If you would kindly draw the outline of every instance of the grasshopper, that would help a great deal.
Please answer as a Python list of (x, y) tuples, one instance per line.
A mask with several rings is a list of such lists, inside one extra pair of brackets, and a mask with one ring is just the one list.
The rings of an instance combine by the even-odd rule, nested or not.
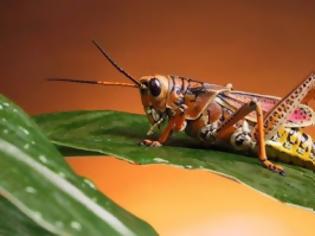
[(167, 124), (157, 140), (145, 139), (141, 142), (142, 146), (159, 147), (166, 143), (173, 132), (185, 131), (188, 135), (199, 140), (208, 147), (214, 146), (243, 153), (257, 155), (262, 166), (283, 176), (285, 172), (282, 166), (272, 163), (269, 158), (315, 170), (315, 145), (310, 135), (303, 132), (303, 128), (314, 124), (315, 116), (313, 111), (307, 104), (315, 95), (315, 74), (311, 74), (283, 98), (234, 90), (230, 83), (225, 86), (202, 82), (175, 75), (162, 75), (144, 76), (137, 80), (120, 67), (109, 55), (109, 54), (94, 41), (91, 41), (110, 63), (132, 83), (125, 83), (98, 81), (80, 80), (65, 78), (49, 78), (50, 81), (58, 81), (97, 84), (107, 86), (121, 86), (139, 89), (140, 94), (145, 113), (151, 126), (147, 134), (151, 134), (163, 123)]

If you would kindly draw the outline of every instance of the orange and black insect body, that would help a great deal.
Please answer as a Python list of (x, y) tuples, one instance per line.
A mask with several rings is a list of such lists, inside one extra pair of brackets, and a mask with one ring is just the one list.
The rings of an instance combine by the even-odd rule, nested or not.
[(201, 82), (174, 75), (162, 75), (144, 76), (136, 80), (115, 63), (111, 58), (94, 40), (94, 44), (116, 69), (127, 77), (132, 83), (125, 83), (94, 81), (86, 81), (63, 78), (51, 78), (50, 81), (60, 81), (99, 84), (106, 86), (127, 86), (139, 89), (141, 98), (145, 113), (151, 125), (148, 134), (153, 133), (155, 128), (159, 127), (162, 123), (167, 123), (157, 140), (145, 139), (140, 143), (147, 146), (158, 147), (166, 143), (173, 132), (185, 131), (189, 135), (198, 139), (207, 146), (218, 146), (244, 153), (253, 153), (257, 155), (263, 166), (277, 173), (284, 174), (284, 170), (281, 166), (273, 164), (267, 157), (315, 170), (315, 145), (311, 137), (301, 131), (302, 128), (314, 124), (314, 111), (306, 104), (315, 96), (315, 75), (312, 74), (283, 98), (233, 90), (232, 85), (228, 84), (224, 86)]

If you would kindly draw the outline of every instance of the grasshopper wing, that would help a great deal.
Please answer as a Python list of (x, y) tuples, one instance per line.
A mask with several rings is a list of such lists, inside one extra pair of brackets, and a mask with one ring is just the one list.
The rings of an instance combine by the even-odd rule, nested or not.
[[(232, 91), (227, 93), (228, 92), (218, 94), (216, 101), (226, 108), (231, 110), (234, 112), (240, 108), (243, 104), (255, 99), (261, 104), (264, 114), (268, 113), (281, 99), (280, 97), (251, 93), (240, 91)], [(304, 127), (308, 126), (313, 125), (315, 120), (315, 116), (313, 111), (308, 105), (300, 104), (298, 108), (290, 115), (287, 121), (284, 125), (284, 127)], [(254, 113), (250, 113), (246, 118), (248, 120), (256, 123), (256, 118)]]

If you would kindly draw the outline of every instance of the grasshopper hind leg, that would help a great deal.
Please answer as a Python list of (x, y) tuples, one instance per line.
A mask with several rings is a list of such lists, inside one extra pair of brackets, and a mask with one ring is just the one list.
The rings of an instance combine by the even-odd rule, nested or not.
[(315, 98), (315, 74), (312, 74), (284, 97), (265, 115), (264, 120), (265, 140), (271, 139), (277, 132), (282, 125), (287, 122), (289, 117), (301, 103), (307, 104), (310, 100)]

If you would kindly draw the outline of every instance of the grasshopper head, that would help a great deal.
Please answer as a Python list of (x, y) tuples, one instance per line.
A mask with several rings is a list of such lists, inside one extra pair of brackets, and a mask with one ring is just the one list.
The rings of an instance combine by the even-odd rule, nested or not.
[(161, 119), (166, 110), (166, 105), (168, 90), (168, 80), (166, 76), (160, 75), (156, 75), (152, 76), (145, 76), (140, 78), (140, 90), (141, 100), (146, 114), (151, 124), (155, 123)]
[(166, 103), (168, 91), (168, 80), (166, 76), (158, 75), (141, 77), (139, 81), (128, 73), (116, 63), (104, 49), (100, 47), (96, 41), (92, 41), (92, 42), (105, 58), (122, 74), (132, 83), (124, 83), (114, 82), (100, 81), (80, 80), (68, 78), (48, 78), (49, 81), (57, 81), (70, 82), (90, 84), (96, 84), (106, 86), (117, 86), (137, 88), (140, 90), (141, 99), (144, 107), (145, 112), (149, 120), (152, 124), (159, 125), (165, 117), (166, 113)]

